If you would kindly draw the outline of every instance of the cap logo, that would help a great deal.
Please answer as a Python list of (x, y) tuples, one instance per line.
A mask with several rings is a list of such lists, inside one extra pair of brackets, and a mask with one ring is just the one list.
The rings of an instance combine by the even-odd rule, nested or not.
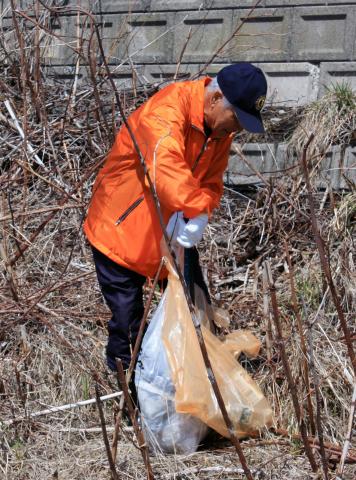
[(256, 100), (255, 105), (255, 107), (257, 111), (260, 111), (263, 107), (265, 103), (266, 98), (265, 96), (261, 96)]

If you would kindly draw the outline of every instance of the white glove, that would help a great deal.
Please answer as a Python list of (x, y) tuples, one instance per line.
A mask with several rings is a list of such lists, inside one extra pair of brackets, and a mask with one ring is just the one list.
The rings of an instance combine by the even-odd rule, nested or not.
[(183, 232), (184, 229), (186, 225), (184, 220), (183, 217), (183, 212), (176, 212), (172, 214), (166, 227), (167, 234), (171, 244), (175, 244), (177, 240), (178, 235)]
[(183, 230), (178, 232), (177, 238), (177, 242), (181, 245), (186, 248), (191, 248), (197, 244), (202, 238), (203, 234), (208, 222), (208, 214), (201, 214), (196, 217), (189, 220), (185, 225)]

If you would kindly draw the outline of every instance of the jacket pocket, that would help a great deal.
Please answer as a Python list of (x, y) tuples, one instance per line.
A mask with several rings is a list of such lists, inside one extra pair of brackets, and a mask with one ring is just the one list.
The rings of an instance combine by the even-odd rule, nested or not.
[(120, 224), (132, 213), (135, 208), (137, 208), (144, 199), (144, 195), (142, 195), (125, 210), (123, 214), (121, 214), (119, 218), (116, 220), (115, 224), (116, 226)]

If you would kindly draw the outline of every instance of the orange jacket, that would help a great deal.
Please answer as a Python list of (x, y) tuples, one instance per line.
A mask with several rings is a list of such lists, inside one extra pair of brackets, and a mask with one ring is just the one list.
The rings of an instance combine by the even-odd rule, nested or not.
[[(232, 135), (227, 136), (222, 139), (207, 138), (204, 132), (203, 111), (205, 85), (211, 81), (208, 77), (200, 80), (174, 83), (161, 90), (129, 116), (128, 120), (149, 169), (151, 178), (155, 185), (165, 223), (174, 211), (183, 211), (186, 217), (191, 218), (205, 212), (209, 214), (218, 206), (223, 190), (222, 176), (227, 165)], [(100, 251), (117, 263), (146, 276), (153, 276), (157, 270), (161, 258), (160, 245), (162, 233), (150, 191), (137, 155), (126, 127), (122, 126), (103, 167), (99, 172), (93, 188), (93, 194), (84, 226), (84, 230), (90, 243)]]

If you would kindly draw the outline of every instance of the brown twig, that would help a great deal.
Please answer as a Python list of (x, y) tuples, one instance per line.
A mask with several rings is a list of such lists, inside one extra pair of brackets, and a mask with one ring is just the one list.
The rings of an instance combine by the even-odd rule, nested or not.
[(111, 474), (113, 480), (119, 480), (119, 476), (116, 470), (115, 464), (112, 457), (106, 427), (105, 419), (102, 406), (102, 402), (100, 396), (99, 388), (98, 384), (95, 385), (96, 403), (98, 408), (100, 419), (103, 437), (107, 455)]
[(324, 443), (323, 428), (321, 412), (322, 410), (322, 405), (320, 393), (320, 386), (319, 377), (316, 371), (314, 357), (313, 338), (312, 334), (313, 324), (310, 320), (308, 326), (309, 365), (313, 378), (314, 389), (316, 404), (316, 426), (320, 448), (320, 454), (322, 462), (323, 471), (324, 479), (328, 480), (329, 477), (328, 472), (328, 467), (325, 450)]
[(181, 52), (178, 59), (175, 72), (173, 79), (176, 80), (177, 80), (179, 70), (184, 53), (189, 42), (191, 38), (192, 34), (192, 27), (190, 27), (186, 40), (181, 50)]
[(342, 452), (340, 463), (338, 470), (338, 474), (342, 477), (346, 458), (347, 460), (348, 453), (352, 440), (352, 436), (354, 421), (356, 406), (356, 381), (354, 385), (353, 393), (351, 401), (349, 419), (347, 431), (345, 440)]
[[(292, 434), (286, 430), (281, 428), (272, 428), (271, 431), (276, 434), (287, 438), (291, 438), (294, 440), (302, 440), (301, 434)], [(338, 457), (342, 457), (342, 450), (340, 446), (336, 444), (333, 444), (329, 442), (324, 442), (324, 449), (329, 452), (329, 453)], [(315, 437), (308, 436), (307, 439), (313, 449), (320, 449), (319, 439)], [(356, 463), (355, 451), (351, 452), (353, 453), (347, 456), (347, 461), (350, 463)]]
[(289, 272), (288, 274), (290, 283), (291, 298), (291, 302), (295, 317), (297, 321), (297, 325), (299, 333), (301, 349), (303, 356), (302, 362), (303, 366), (303, 374), (306, 391), (307, 406), (309, 417), (310, 424), (312, 435), (315, 435), (315, 425), (314, 418), (313, 407), (311, 399), (311, 389), (309, 375), (309, 370), (307, 356), (307, 350), (304, 332), (303, 329), (302, 319), (299, 311), (294, 278), (294, 270), (292, 262), (290, 256), (288, 248), (288, 244), (285, 242), (284, 246)]
[(148, 448), (146, 444), (144, 436), (142, 430), (137, 421), (137, 417), (133, 403), (129, 394), (128, 388), (121, 360), (118, 358), (116, 358), (117, 374), (119, 383), (123, 392), (126, 404), (132, 423), (134, 430), (142, 456), (146, 469), (147, 476), (147, 480), (154, 480), (153, 470), (150, 462)]

